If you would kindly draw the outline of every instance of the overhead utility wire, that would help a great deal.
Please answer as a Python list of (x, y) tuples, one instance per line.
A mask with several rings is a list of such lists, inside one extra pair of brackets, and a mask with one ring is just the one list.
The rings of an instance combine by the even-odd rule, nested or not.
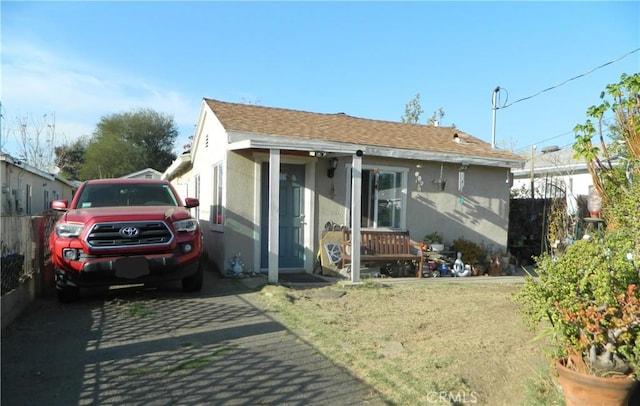
[(552, 90), (561, 86), (569, 82), (587, 75), (597, 70), (614, 63), (636, 52), (640, 51), (640, 47), (621, 56), (616, 59), (603, 64), (584, 73), (566, 80), (558, 84), (545, 89), (538, 92), (530, 96), (519, 99), (509, 104), (499, 107), (496, 106), (496, 109), (503, 109), (511, 106), (519, 102), (530, 99), (539, 95), (542, 93)]
[(572, 131), (568, 131), (563, 133), (537, 142), (517, 149), (516, 152), (522, 151), (529, 150), (531, 146), (532, 146), (556, 139), (570, 134), (574, 132)]

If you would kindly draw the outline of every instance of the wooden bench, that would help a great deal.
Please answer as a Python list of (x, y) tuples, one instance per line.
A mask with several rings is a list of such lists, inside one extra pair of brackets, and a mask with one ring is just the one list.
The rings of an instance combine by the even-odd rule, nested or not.
[[(412, 241), (408, 231), (393, 231), (361, 230), (360, 246), (360, 256), (361, 262), (379, 262), (406, 261), (417, 262), (417, 276), (421, 278), (423, 269), (423, 259), (422, 244)], [(345, 267), (351, 262), (351, 230), (346, 229), (342, 231), (342, 266)]]

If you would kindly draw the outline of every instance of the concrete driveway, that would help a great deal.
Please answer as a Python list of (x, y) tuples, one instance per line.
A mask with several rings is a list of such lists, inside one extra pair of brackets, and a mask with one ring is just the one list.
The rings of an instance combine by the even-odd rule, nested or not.
[(325, 405), (388, 404), (381, 395), (326, 359), (251, 302), (252, 291), (246, 281), (219, 278), (216, 272), (207, 271), (203, 291), (195, 295), (182, 293), (178, 286), (139, 292), (135, 289), (88, 292), (76, 303), (61, 305), (52, 297), (38, 300), (2, 333), (1, 346), (2, 406), (23, 405), (297, 405), (321, 404)]

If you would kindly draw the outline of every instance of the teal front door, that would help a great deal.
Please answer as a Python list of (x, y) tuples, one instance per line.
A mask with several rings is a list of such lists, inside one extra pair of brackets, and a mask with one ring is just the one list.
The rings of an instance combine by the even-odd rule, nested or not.
[[(304, 267), (304, 227), (305, 223), (304, 204), (304, 189), (305, 169), (304, 165), (281, 164), (279, 187), (280, 191), (279, 242), (279, 268), (300, 269)], [(261, 269), (268, 268), (268, 231), (270, 215), (269, 206), (269, 163), (262, 163), (261, 194), (262, 198), (261, 209)]]

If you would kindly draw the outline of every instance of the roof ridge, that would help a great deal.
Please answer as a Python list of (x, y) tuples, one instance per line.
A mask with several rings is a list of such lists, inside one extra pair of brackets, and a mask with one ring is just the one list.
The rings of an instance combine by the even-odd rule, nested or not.
[(407, 125), (414, 126), (427, 127), (437, 129), (439, 128), (444, 129), (455, 129), (460, 133), (473, 138), (477, 138), (455, 127), (451, 126), (435, 126), (417, 123), (405, 123), (398, 121), (385, 120), (355, 116), (343, 112), (333, 113), (323, 113), (290, 108), (276, 107), (252, 104), (224, 101), (205, 97), (204, 100), (213, 102), (250, 108), (257, 108), (282, 111), (296, 113), (302, 113), (314, 115), (344, 117), (359, 120), (364, 120), (373, 122), (393, 124), (403, 126)]
[(203, 98), (203, 103), (217, 118), (226, 130), (247, 134), (273, 135), (330, 142), (360, 144), (375, 147), (392, 148), (448, 154), (475, 155), (489, 157), (500, 157), (508, 159), (524, 160), (512, 152), (493, 148), (488, 142), (467, 133), (456, 127), (435, 126), (423, 124), (414, 124), (352, 116), (344, 113), (321, 113), (277, 107), (223, 101), (209, 98)]

